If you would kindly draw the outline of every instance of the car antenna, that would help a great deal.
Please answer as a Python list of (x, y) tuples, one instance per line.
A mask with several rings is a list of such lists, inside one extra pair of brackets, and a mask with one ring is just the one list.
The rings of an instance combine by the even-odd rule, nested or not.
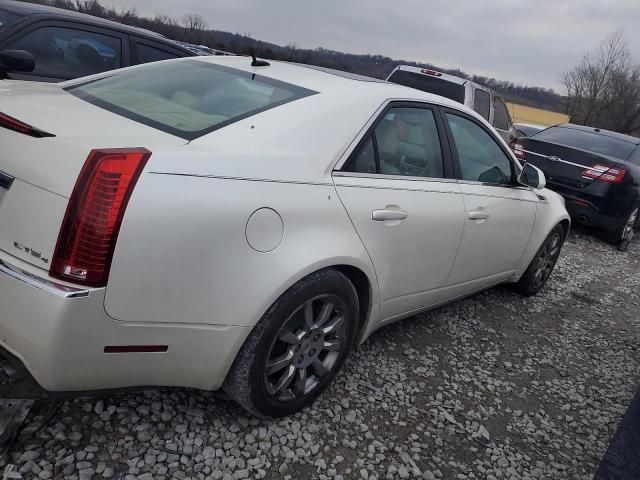
[(270, 63), (264, 60), (258, 60), (255, 55), (253, 48), (250, 49), (252, 60), (251, 66), (254, 67), (259, 67), (270, 66)]

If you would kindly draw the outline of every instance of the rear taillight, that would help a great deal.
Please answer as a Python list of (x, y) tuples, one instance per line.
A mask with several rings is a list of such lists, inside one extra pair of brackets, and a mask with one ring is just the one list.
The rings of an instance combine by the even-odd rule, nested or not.
[(91, 151), (84, 165), (76, 183), (67, 208), (52, 261), (50, 275), (53, 277), (90, 286), (98, 287), (106, 285), (112, 258), (121, 222), (131, 193), (151, 153), (142, 147), (129, 149), (103, 149)]
[(45, 132), (34, 127), (10, 116), (0, 112), (0, 127), (15, 131), (23, 134), (38, 138), (45, 137), (51, 137), (56, 135)]
[(518, 159), (524, 160), (526, 157), (525, 147), (523, 143), (519, 143), (516, 139), (509, 144), (515, 155)]
[(610, 183), (620, 183), (626, 174), (626, 170), (601, 164), (596, 164), (591, 167), (586, 169), (581, 172), (582, 177)]

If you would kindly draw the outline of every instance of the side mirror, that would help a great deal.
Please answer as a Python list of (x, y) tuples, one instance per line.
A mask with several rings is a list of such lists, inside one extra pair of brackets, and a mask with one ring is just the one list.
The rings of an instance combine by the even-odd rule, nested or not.
[(545, 188), (546, 184), (546, 179), (544, 174), (541, 170), (534, 166), (526, 162), (518, 176), (518, 182), (523, 185), (528, 186), (535, 189), (541, 189)]
[(4, 50), (0, 52), (0, 70), (19, 72), (32, 72), (35, 67), (35, 57), (30, 52), (23, 50)]

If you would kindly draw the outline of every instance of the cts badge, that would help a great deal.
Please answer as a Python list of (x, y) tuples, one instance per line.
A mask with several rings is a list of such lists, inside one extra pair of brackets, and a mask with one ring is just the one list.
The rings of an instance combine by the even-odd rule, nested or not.
[(0, 171), (0, 188), (2, 188), (6, 190), (9, 190), (12, 184), (13, 183), (14, 177), (9, 175), (4, 172)]

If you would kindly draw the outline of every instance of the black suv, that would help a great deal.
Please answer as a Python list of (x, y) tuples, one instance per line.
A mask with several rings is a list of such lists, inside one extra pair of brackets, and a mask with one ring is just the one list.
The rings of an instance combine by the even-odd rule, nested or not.
[(47, 6), (6, 0), (0, 0), (0, 78), (50, 82), (57, 82), (133, 65), (167, 59), (197, 55), (194, 51), (163, 36), (149, 31), (88, 15)]

